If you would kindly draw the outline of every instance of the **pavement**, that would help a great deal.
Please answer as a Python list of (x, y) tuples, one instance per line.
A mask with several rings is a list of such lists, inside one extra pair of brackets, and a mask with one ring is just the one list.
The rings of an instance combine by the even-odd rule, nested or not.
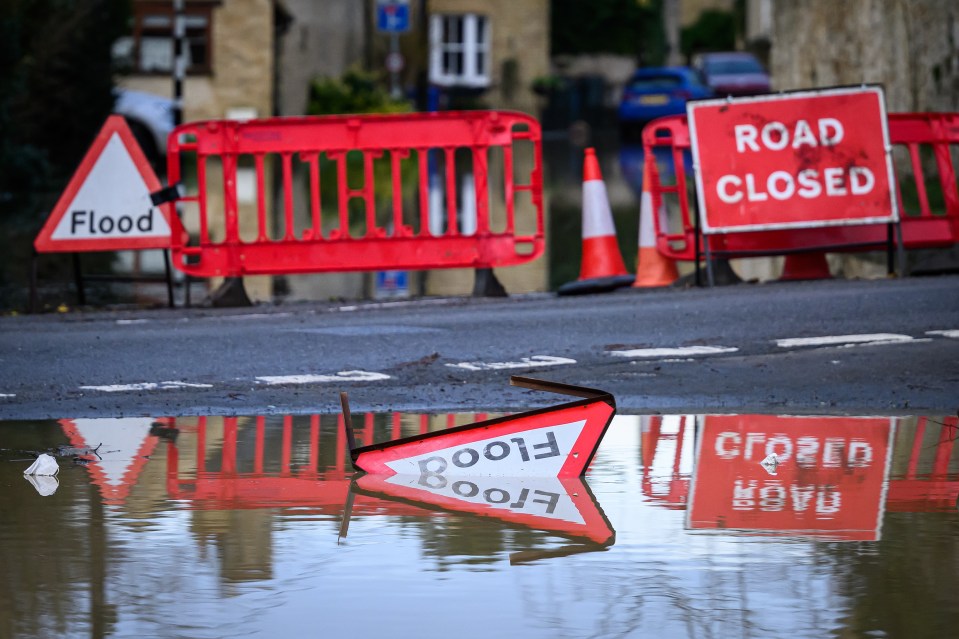
[(614, 393), (621, 413), (743, 412), (789, 414), (954, 414), (959, 406), (959, 275), (933, 277), (750, 284), (711, 288), (624, 290), (598, 295), (560, 297), (546, 293), (505, 298), (431, 298), (402, 301), (324, 304), (300, 303), (229, 309), (200, 308), (103, 310), (0, 318), (0, 420), (94, 417), (338, 413), (340, 391), (348, 391), (354, 411), (462, 412), (527, 409), (563, 400), (549, 394), (509, 387), (509, 376), (517, 374), (598, 388)]

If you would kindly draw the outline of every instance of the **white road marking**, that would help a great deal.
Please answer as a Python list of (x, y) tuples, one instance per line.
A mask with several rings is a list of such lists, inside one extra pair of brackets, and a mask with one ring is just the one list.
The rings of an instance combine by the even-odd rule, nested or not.
[(276, 313), (253, 313), (238, 315), (229, 315), (217, 316), (216, 319), (221, 320), (231, 320), (238, 321), (274, 318), (291, 316), (292, 312), (278, 312)]
[(471, 362), (447, 363), (446, 366), (456, 368), (474, 371), (485, 370), (496, 370), (529, 368), (543, 366), (551, 366), (571, 364), (577, 363), (576, 360), (568, 358), (544, 355), (533, 355), (535, 356), (525, 357), (516, 362)]
[(953, 329), (951, 330), (942, 330), (926, 331), (926, 335), (934, 335), (946, 337), (948, 338), (959, 339), (959, 329)]
[(788, 338), (776, 340), (776, 344), (781, 348), (788, 348), (814, 346), (841, 346), (864, 345), (892, 344), (916, 341), (911, 336), (899, 334), (882, 333), (874, 334), (861, 334), (797, 338)]
[(681, 358), (691, 356), (720, 354), (738, 352), (738, 347), (712, 346), (688, 346), (684, 347), (662, 348), (651, 348), (620, 350), (612, 350), (608, 352), (613, 356), (632, 358)]
[(354, 370), (352, 371), (344, 371), (329, 375), (307, 374), (279, 376), (259, 376), (255, 379), (261, 383), (270, 385), (326, 383), (335, 382), (360, 382), (389, 380), (390, 376), (382, 373)]
[(116, 320), (116, 325), (130, 325), (147, 323), (151, 320), (145, 319), (120, 319)]
[(90, 390), (106, 392), (124, 392), (150, 390), (169, 390), (187, 388), (212, 388), (212, 384), (206, 384), (190, 383), (179, 381), (164, 381), (162, 382), (149, 382), (115, 385), (85, 386), (80, 386), (80, 390)]
[(14, 394), (0, 393), (0, 398), (12, 398), (16, 397), (16, 394)]

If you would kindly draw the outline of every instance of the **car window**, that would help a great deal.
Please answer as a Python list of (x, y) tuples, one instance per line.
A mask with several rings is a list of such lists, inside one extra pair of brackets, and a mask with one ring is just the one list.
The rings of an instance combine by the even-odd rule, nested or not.
[(756, 60), (744, 58), (742, 59), (733, 59), (706, 61), (704, 65), (705, 72), (708, 74), (731, 74), (754, 73), (764, 73), (764, 69)]
[(669, 90), (681, 86), (683, 82), (681, 77), (673, 75), (663, 75), (659, 76), (646, 76), (638, 78), (633, 78), (628, 86), (629, 90), (636, 92)]

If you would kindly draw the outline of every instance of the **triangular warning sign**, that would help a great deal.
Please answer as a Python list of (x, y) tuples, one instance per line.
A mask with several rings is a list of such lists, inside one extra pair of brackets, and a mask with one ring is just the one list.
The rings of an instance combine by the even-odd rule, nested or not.
[(171, 204), (153, 205), (150, 194), (161, 189), (159, 181), (122, 116), (113, 115), (109, 117), (74, 174), (35, 240), (35, 247), (38, 252), (95, 251), (130, 249), (169, 248), (171, 244)]
[(96, 454), (87, 466), (93, 481), (99, 488), (106, 504), (122, 504), (136, 483), (145, 465), (157, 444), (158, 438), (150, 434), (151, 427), (156, 420), (148, 418), (106, 418), (102, 419), (60, 419), (61, 427), (73, 446), (80, 448), (97, 448)]

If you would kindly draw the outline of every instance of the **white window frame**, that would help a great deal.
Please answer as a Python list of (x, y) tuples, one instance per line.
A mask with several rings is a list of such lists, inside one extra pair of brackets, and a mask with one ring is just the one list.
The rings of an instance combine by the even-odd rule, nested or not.
[[(430, 18), (430, 83), (442, 86), (462, 86), (476, 88), (490, 87), (491, 50), (491, 21), (486, 15), (468, 13), (464, 14), (433, 14)], [(460, 20), (460, 40), (456, 42), (443, 42), (444, 21)], [(462, 70), (458, 72), (445, 67), (445, 54), (461, 53), (463, 58)], [(484, 24), (482, 41), (479, 37), (480, 24)], [(481, 71), (479, 61), (482, 56), (484, 63)]]

